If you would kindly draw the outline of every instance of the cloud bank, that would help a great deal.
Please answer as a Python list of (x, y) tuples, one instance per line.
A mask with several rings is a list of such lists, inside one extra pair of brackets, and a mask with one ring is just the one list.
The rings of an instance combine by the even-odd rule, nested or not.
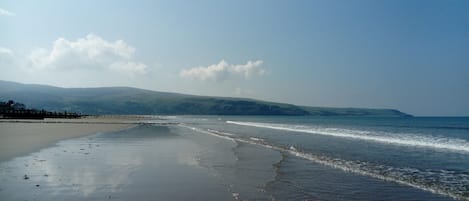
[(218, 64), (214, 64), (209, 66), (201, 66), (188, 69), (185, 69), (180, 72), (180, 76), (184, 78), (194, 79), (198, 80), (207, 81), (205, 80), (214, 81), (222, 81), (235, 76), (241, 76), (246, 79), (250, 77), (256, 75), (261, 76), (266, 72), (262, 67), (263, 61), (261, 60), (253, 61), (249, 61), (245, 64), (240, 64), (236, 65), (234, 64), (230, 64), (223, 60), (221, 60)]
[(0, 16), (14, 16), (15, 14), (14, 13), (4, 9), (0, 8)]
[(119, 40), (112, 42), (107, 41), (96, 35), (92, 34), (88, 34), (85, 38), (79, 38), (74, 41), (70, 41), (64, 38), (60, 38), (54, 41), (51, 49), (37, 48), (30, 53), (27, 59), (27, 66), (31, 71), (52, 70), (72, 70), (76, 69), (99, 70), (109, 70), (123, 73), (144, 74), (147, 72), (147, 65), (131, 60), (135, 52), (135, 48), (128, 45), (123, 41)]

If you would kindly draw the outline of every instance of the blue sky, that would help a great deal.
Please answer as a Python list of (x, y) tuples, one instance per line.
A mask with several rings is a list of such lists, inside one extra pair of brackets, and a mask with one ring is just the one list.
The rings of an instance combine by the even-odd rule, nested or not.
[(395, 108), (416, 115), (444, 115), (469, 116), (469, 11), (469, 1), (390, 1), (196, 1), (0, 1), (0, 79), (28, 83), (35, 83), (69, 87), (130, 86), (155, 90), (204, 95), (245, 97), (304, 105), (343, 107)]

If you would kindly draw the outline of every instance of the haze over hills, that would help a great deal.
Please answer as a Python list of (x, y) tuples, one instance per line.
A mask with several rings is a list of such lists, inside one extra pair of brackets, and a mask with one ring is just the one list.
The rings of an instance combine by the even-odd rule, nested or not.
[(391, 109), (335, 108), (316, 107), (298, 106), (290, 104), (278, 103), (242, 98), (198, 96), (164, 92), (160, 92), (128, 87), (77, 88), (63, 88), (45, 85), (27, 84), (5, 81), (0, 81), (0, 100), (7, 100), (11, 99), (23, 103), (29, 107), (34, 108), (52, 111), (66, 111), (92, 115), (99, 114), (142, 114), (181, 115), (185, 114), (190, 115), (306, 115), (329, 116), (367, 116), (396, 117), (411, 116), (397, 110)]

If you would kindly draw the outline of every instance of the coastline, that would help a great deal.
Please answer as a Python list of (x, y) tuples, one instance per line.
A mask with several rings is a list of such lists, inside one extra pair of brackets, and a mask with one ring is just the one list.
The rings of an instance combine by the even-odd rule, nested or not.
[[(100, 200), (104, 199), (143, 200), (150, 198), (157, 200), (287, 200), (315, 199), (332, 200), (373, 200), (377, 197), (386, 200), (411, 200), (417, 199), (438, 201), (465, 200), (466, 171), (464, 159), (453, 171), (424, 169), (425, 166), (414, 165), (414, 161), (425, 160), (429, 148), (396, 146), (392, 144), (371, 144), (367, 142), (306, 133), (290, 133), (273, 129), (258, 128), (226, 123), (230, 121), (241, 121), (245, 117), (221, 116), (206, 117), (116, 116), (86, 118), (79, 121), (67, 119), (51, 119), (45, 122), (30, 120), (0, 121), (7, 125), (31, 127), (72, 126), (74, 132), (90, 125), (112, 126), (119, 125), (125, 129), (87, 135), (59, 141), (48, 147), (0, 163), (0, 177), (4, 181), (0, 185), (0, 200), (57, 200), (65, 197), (71, 200)], [(346, 154), (369, 153), (370, 149), (377, 153), (369, 156), (375, 161), (387, 161), (387, 153), (403, 153), (408, 161), (399, 161), (399, 164), (373, 163), (362, 160), (357, 161)], [(459, 153), (435, 150), (435, 156), (445, 154), (444, 160), (454, 161), (450, 156), (465, 157)], [(364, 132), (369, 130), (369, 120), (358, 119), (354, 124), (363, 126), (354, 128)], [(316, 119), (304, 120), (298, 119), (289, 125), (295, 125), (301, 121), (305, 128), (319, 123)], [(391, 120), (396, 129), (392, 131), (408, 137), (410, 133), (402, 132), (401, 121)], [(279, 121), (275, 118), (257, 117), (243, 120), (255, 122)], [(340, 129), (345, 124), (338, 120), (332, 124), (319, 124)], [(328, 155), (327, 151), (343, 154), (340, 158)], [(402, 162), (410, 164), (409, 168), (401, 168)], [(386, 136), (380, 129), (374, 129), (377, 133)], [(418, 154), (410, 159), (407, 153)], [(40, 131), (36, 129), (34, 135), (41, 135)], [(292, 118), (284, 118), (286, 123)], [(124, 124), (132, 128), (126, 130)], [(348, 129), (337, 132), (350, 132)]]
[(135, 121), (138, 118), (132, 117), (102, 116), (93, 116), (79, 119), (54, 119), (34, 120), (12, 119), (2, 119), (0, 122), (0, 163), (17, 157), (28, 154), (41, 149), (49, 147), (62, 140), (86, 136), (101, 132), (110, 132), (130, 128), (137, 125)]

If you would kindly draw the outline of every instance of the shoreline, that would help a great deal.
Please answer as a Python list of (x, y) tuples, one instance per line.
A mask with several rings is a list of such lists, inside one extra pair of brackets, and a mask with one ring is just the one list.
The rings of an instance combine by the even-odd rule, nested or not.
[(86, 136), (102, 132), (111, 132), (130, 128), (137, 125), (139, 119), (135, 117), (127, 117), (95, 116), (78, 119), (47, 119), (41, 120), (19, 119), (7, 119), (0, 120), (0, 163), (22, 156), (32, 153), (38, 150), (52, 146), (60, 141), (75, 138)]
[[(119, 116), (111, 118), (112, 117), (86, 118), (79, 121), (64, 119), (54, 119), (44, 122), (32, 120), (9, 122), (0, 122), (0, 130), (3, 124), (22, 130), (22, 126), (35, 128), (34, 135), (41, 136), (40, 128), (67, 129), (74, 127), (73, 132), (82, 131), (87, 127), (124, 128), (120, 130), (68, 138), (53, 145), (7, 161), (0, 161), (0, 176), (4, 181), (0, 186), (0, 198), (7, 200), (55, 200), (65, 197), (69, 199), (87, 199), (114, 198), (122, 200), (146, 199), (150, 197), (159, 200), (224, 200), (263, 199), (296, 200), (303, 197), (306, 189), (308, 199), (320, 198), (334, 200), (339, 196), (352, 200), (374, 200), (377, 196), (387, 200), (411, 200), (416, 197), (423, 200), (452, 200), (465, 199), (464, 181), (458, 181), (452, 178), (467, 178), (465, 172), (434, 171), (417, 167), (401, 168), (397, 165), (376, 164), (365, 161), (356, 161), (346, 156), (342, 158), (331, 156), (312, 149), (308, 150), (306, 145), (322, 150), (323, 146), (339, 152), (341, 139), (333, 140), (327, 136), (301, 135), (288, 135), (283, 131), (254, 129), (227, 124), (225, 120), (237, 119), (201, 118), (197, 117), (173, 119), (155, 116)], [(356, 144), (346, 143), (353, 148), (365, 147), (364, 151), (375, 146), (363, 146), (358, 140)], [(381, 145), (376, 159), (381, 160)], [(441, 182), (429, 186), (427, 181)], [(346, 153), (362, 153), (346, 149)], [(300, 188), (290, 185), (294, 181)], [(391, 150), (398, 147), (384, 147)], [(412, 153), (416, 153), (416, 149), (411, 149)], [(368, 127), (360, 128), (366, 131)], [(407, 148), (400, 148), (405, 152)], [(443, 183), (448, 181), (457, 183)]]

